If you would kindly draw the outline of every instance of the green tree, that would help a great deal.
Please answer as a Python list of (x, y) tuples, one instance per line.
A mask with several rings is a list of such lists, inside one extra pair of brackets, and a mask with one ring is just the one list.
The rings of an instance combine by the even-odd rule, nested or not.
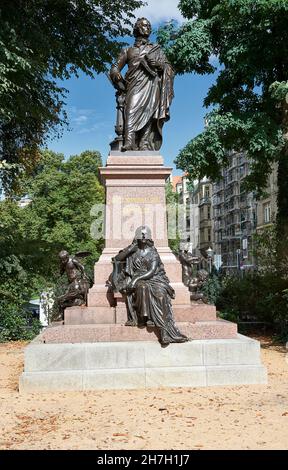
[(178, 252), (179, 248), (180, 240), (181, 238), (178, 229), (178, 222), (180, 206), (179, 205), (179, 197), (178, 193), (173, 191), (173, 187), (171, 182), (167, 182), (165, 187), (166, 197), (167, 214), (168, 230), (168, 244), (172, 251)]
[(104, 203), (104, 189), (98, 178), (98, 167), (102, 165), (100, 153), (95, 151), (87, 151), (71, 157), (66, 162), (63, 155), (46, 150), (41, 152), (41, 159), (35, 168), (32, 176), (22, 181), (22, 192), (29, 195), (31, 202), (25, 207), (19, 207), (17, 198), (4, 200), (0, 204), (0, 326), (4, 331), (1, 337), (16, 339), (24, 329), (25, 322), (30, 322), (29, 318), (25, 320), (23, 310), (23, 305), (30, 300), (33, 294), (38, 293), (43, 289), (54, 285), (58, 277), (58, 251), (65, 249), (72, 253), (80, 251), (88, 251), (92, 254), (84, 260), (91, 278), (94, 264), (102, 252), (103, 244), (103, 239), (95, 240), (91, 237), (90, 228), (93, 218), (90, 212), (93, 205)]
[(46, 150), (42, 154), (42, 160), (35, 170), (35, 175), (26, 182), (25, 191), (31, 197), (32, 201), (23, 211), (25, 215), (22, 220), (21, 226), (27, 240), (34, 246), (39, 246), (38, 255), (44, 258), (46, 274), (54, 275), (55, 266), (58, 262), (57, 257), (58, 250), (65, 249), (74, 253), (78, 251), (90, 251), (92, 255), (88, 261), (92, 265), (101, 253), (103, 245), (103, 239), (93, 240), (90, 234), (90, 227), (93, 220), (90, 214), (91, 208), (96, 204), (104, 204), (104, 189), (98, 178), (98, 167), (102, 165), (100, 152), (87, 151), (71, 157), (66, 162), (63, 155)]
[(77, 75), (79, 70), (92, 77), (96, 73), (105, 72), (107, 64), (111, 63), (123, 44), (117, 39), (128, 34), (134, 9), (142, 5), (142, 0), (17, 0), (2, 0), (0, 6), (0, 158), (3, 182), (7, 191), (14, 181), (14, 188), (19, 174), (24, 169), (29, 173), (40, 158), (38, 149), (43, 143), (49, 131), (61, 132), (61, 127), (66, 121), (65, 111), (63, 110), (65, 91), (58, 83), (62, 79), (67, 79), (73, 75)]
[(220, 177), (220, 168), (227, 163), (227, 150), (245, 150), (250, 161), (252, 171), (246, 180), (247, 187), (262, 192), (274, 162), (278, 162), (278, 216), (277, 220), (278, 240), (278, 252), (280, 257), (287, 256), (288, 218), (288, 30), (288, 0), (181, 0), (179, 5), (181, 11), (188, 21), (178, 29), (172, 22), (159, 32), (159, 39), (165, 47), (170, 60), (178, 73), (192, 72), (209, 73), (215, 70), (211, 63), (211, 55), (217, 56), (220, 64), (218, 77), (206, 96), (204, 104), (214, 108), (207, 116), (207, 125), (204, 131), (186, 145), (177, 157), (177, 165), (193, 178), (208, 176), (214, 180)]

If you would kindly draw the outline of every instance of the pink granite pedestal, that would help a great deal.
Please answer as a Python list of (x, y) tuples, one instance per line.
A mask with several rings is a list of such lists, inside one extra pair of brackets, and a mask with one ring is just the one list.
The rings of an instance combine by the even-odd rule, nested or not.
[(171, 284), (175, 291), (175, 298), (172, 303), (175, 319), (181, 331), (193, 339), (227, 339), (236, 337), (237, 333), (236, 325), (217, 320), (215, 307), (210, 305), (191, 303), (189, 291), (182, 282), (182, 266), (168, 246), (165, 184), (168, 177), (171, 173), (171, 169), (164, 166), (163, 158), (156, 152), (128, 152), (124, 154), (120, 152), (111, 152), (109, 156), (105, 167), (100, 168), (100, 175), (106, 191), (105, 234), (105, 247), (99, 260), (95, 265), (93, 287), (89, 290), (87, 307), (74, 307), (66, 309), (64, 319), (65, 328), (51, 331), (47, 330), (46, 341), (54, 341), (53, 337), (60, 341), (69, 342), (69, 337), (72, 343), (77, 336), (82, 343), (87, 337), (91, 341), (143, 341), (149, 339), (157, 340), (156, 331), (152, 330), (130, 328), (124, 326), (127, 319), (125, 300), (121, 294), (115, 294), (109, 291), (107, 284), (108, 279), (112, 271), (112, 264), (111, 259), (123, 248), (127, 246), (132, 242), (136, 228), (140, 225), (148, 225), (151, 229), (153, 238)]

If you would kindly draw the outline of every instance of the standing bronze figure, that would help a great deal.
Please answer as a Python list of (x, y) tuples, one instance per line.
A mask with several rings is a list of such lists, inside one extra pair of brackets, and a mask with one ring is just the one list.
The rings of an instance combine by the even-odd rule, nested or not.
[[(149, 37), (151, 33), (151, 23), (145, 18), (139, 18), (134, 27), (135, 44), (131, 47), (122, 50), (117, 63), (113, 65), (110, 71), (110, 78), (117, 91), (116, 95), (117, 101), (117, 117), (116, 132), (118, 136), (111, 144), (112, 150), (120, 150), (124, 151), (135, 150), (148, 150), (152, 151), (159, 150), (162, 144), (162, 128), (165, 121), (169, 120), (169, 108), (174, 95), (173, 90), (174, 72), (160, 46), (149, 42)], [(124, 79), (120, 71), (128, 64), (128, 70)]]
[[(163, 264), (152, 240), (150, 227), (142, 226), (136, 230), (135, 237), (131, 245), (121, 251), (114, 259), (114, 272), (112, 276), (112, 284), (122, 293), (126, 294), (127, 298), (128, 319), (126, 326), (137, 326), (146, 325), (149, 327), (157, 326), (160, 330), (160, 340), (162, 344), (188, 341), (188, 338), (180, 332), (175, 323), (172, 310), (171, 299), (175, 297), (175, 292), (169, 283), (169, 279), (166, 275)], [(118, 270), (121, 263), (123, 268)]]
[(191, 301), (196, 301), (199, 303), (208, 303), (208, 299), (207, 298), (201, 290), (201, 289), (208, 280), (209, 278), (209, 274), (206, 270), (202, 269), (200, 269), (197, 273), (195, 277), (192, 278), (189, 287), (189, 291), (191, 292), (190, 297)]
[(178, 257), (180, 262), (182, 266), (182, 280), (183, 284), (187, 287), (189, 287), (191, 281), (193, 276), (194, 270), (194, 266), (196, 266), (199, 262), (199, 257), (195, 256), (194, 256), (186, 249), (184, 250), (180, 250), (178, 254)]
[(86, 252), (77, 253), (75, 256), (70, 256), (67, 251), (64, 250), (59, 253), (60, 265), (60, 274), (62, 275), (66, 273), (69, 283), (68, 288), (64, 295), (57, 297), (58, 309), (63, 319), (65, 307), (86, 305), (87, 301), (87, 296), (90, 285), (90, 281), (85, 272), (84, 266), (78, 261), (77, 256), (82, 257), (87, 256), (92, 253)]

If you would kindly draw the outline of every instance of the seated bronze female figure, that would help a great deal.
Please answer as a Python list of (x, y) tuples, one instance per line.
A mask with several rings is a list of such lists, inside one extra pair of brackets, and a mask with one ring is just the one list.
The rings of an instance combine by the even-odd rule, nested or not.
[[(151, 231), (148, 226), (141, 226), (136, 230), (135, 237), (131, 245), (121, 251), (114, 259), (114, 273), (112, 277), (113, 284), (119, 291), (127, 296), (128, 321), (126, 323), (127, 326), (137, 326), (146, 325), (151, 327), (155, 326), (160, 329), (160, 343), (165, 344), (188, 341), (187, 337), (181, 333), (174, 322), (171, 299), (175, 297), (175, 293), (169, 282), (165, 272), (163, 264), (152, 240)], [(123, 269), (118, 269), (121, 262)]]

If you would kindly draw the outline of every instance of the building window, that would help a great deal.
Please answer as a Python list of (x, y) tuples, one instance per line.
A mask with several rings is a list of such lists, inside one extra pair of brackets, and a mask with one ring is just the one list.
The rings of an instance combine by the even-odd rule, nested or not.
[(208, 242), (211, 242), (211, 231), (212, 230), (208, 229)]
[(264, 208), (264, 223), (269, 223), (271, 220), (271, 207), (270, 203), (266, 203), (268, 204), (265, 204), (263, 208)]
[(207, 209), (207, 219), (210, 220), (211, 218), (211, 213), (210, 206), (208, 206)]
[(209, 186), (205, 186), (205, 193), (204, 191), (205, 198), (209, 198), (210, 196), (210, 190)]

